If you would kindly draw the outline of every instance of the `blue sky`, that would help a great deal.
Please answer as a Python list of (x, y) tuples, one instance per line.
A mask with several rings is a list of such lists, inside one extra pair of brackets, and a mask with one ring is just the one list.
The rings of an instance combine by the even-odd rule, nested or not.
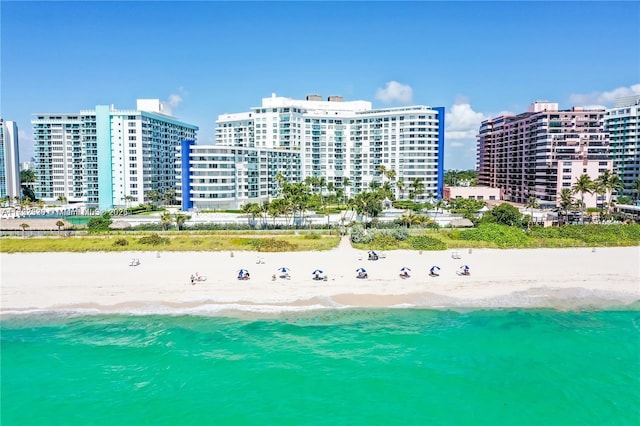
[(301, 99), (308, 94), (341, 95), (347, 100), (370, 100), (376, 108), (414, 104), (446, 107), (445, 169), (466, 169), (475, 167), (475, 135), (482, 120), (505, 112), (522, 113), (534, 99), (558, 102), (561, 108), (591, 105), (611, 106), (616, 96), (640, 93), (640, 2), (481, 2), (374, 2), (265, 2), (166, 1), (44, 2), (0, 1), (1, 27), (0, 113), (5, 120), (15, 120), (20, 128), (22, 160), (32, 156), (31, 119), (34, 113), (74, 113), (103, 104), (113, 104), (120, 109), (134, 109), (136, 98), (158, 98), (173, 104), (173, 116), (200, 127), (198, 144), (211, 144), (218, 114), (247, 111), (272, 94)]

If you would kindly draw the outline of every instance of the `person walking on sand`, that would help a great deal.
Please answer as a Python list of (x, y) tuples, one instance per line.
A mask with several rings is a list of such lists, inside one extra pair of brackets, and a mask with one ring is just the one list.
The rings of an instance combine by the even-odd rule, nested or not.
[(191, 282), (191, 285), (195, 285), (195, 277), (192, 273), (190, 278)]

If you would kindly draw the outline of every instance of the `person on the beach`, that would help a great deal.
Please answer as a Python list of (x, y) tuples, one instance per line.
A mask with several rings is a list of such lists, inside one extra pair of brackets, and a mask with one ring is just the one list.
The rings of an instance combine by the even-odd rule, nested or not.
[(195, 278), (193, 274), (191, 274), (190, 281), (191, 279), (191, 284), (194, 285), (195, 285)]

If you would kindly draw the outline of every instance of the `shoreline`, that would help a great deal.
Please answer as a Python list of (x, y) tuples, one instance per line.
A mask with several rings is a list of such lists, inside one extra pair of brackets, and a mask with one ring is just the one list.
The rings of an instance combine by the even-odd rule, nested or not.
[[(640, 247), (537, 249), (476, 249), (460, 252), (460, 259), (452, 259), (452, 251), (425, 252), (401, 250), (387, 252), (385, 258), (370, 262), (365, 252), (354, 249), (344, 238), (337, 249), (319, 252), (160, 252), (159, 258), (155, 252), (79, 253), (1, 253), (0, 317), (43, 312), (100, 314), (186, 314), (224, 316), (264, 315), (315, 310), (361, 308), (496, 309), (506, 308), (525, 309), (531, 308), (574, 309), (636, 306), (640, 299)], [(320, 268), (328, 277), (327, 281), (313, 281), (311, 272)], [(290, 279), (272, 278), (282, 266), (290, 269)], [(236, 280), (238, 269), (248, 269), (251, 280)], [(463, 264), (471, 268), (471, 276), (460, 276), (455, 273)], [(365, 267), (370, 278), (357, 280), (356, 268)], [(401, 267), (411, 268), (411, 278), (401, 279), (399, 275)], [(190, 283), (190, 275), (197, 273), (206, 277), (206, 281)], [(435, 265), (440, 267), (440, 277), (429, 277), (429, 269)], [(129, 266), (131, 259), (140, 259), (139, 266)]]

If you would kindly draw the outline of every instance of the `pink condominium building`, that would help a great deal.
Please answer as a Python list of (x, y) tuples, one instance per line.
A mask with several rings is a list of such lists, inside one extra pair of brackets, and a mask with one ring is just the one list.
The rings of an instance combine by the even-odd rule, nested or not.
[[(477, 165), (479, 185), (504, 189), (504, 200), (525, 204), (532, 195), (544, 207), (557, 206), (562, 188), (571, 189), (580, 175), (587, 174), (593, 181), (605, 170), (613, 170), (608, 135), (604, 130), (603, 120), (606, 110), (591, 110), (575, 107), (569, 110), (558, 110), (558, 104), (549, 102), (533, 102), (525, 113), (497, 117), (482, 121), (477, 139)], [(584, 201), (587, 207), (600, 206), (605, 201), (602, 195), (584, 193)]]

